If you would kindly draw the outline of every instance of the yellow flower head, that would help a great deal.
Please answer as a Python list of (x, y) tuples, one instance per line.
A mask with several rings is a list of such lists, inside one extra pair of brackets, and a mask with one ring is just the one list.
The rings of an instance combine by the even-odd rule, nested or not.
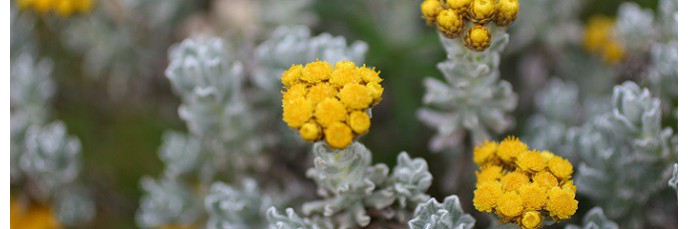
[(527, 151), (522, 153), (517, 156), (516, 160), (516, 164), (518, 168), (524, 171), (532, 173), (538, 172), (544, 170), (547, 166), (546, 160), (539, 152), (532, 150), (534, 151)]
[(470, 17), (471, 21), (478, 24), (484, 24), (493, 20), (495, 16), (497, 11), (497, 7), (494, 0), (474, 0), (468, 10)]
[(548, 190), (558, 185), (558, 181), (556, 177), (549, 172), (545, 171), (543, 171), (536, 173), (533, 177), (533, 182), (544, 188)]
[(286, 101), (283, 105), (283, 120), (292, 128), (299, 128), (310, 119), (313, 115), (313, 107), (312, 103), (308, 101), (304, 98), (297, 98), (292, 100)]
[(481, 25), (477, 24), (473, 24), (473, 25), (466, 33), (464, 37), (464, 45), (470, 49), (477, 51), (483, 51), (488, 48), (491, 44), (492, 35), (491, 35), (489, 30), (485, 27)]
[(332, 66), (328, 63), (324, 61), (318, 61), (312, 62), (307, 64), (302, 71), (302, 80), (308, 82), (312, 83), (316, 83), (325, 80), (329, 78), (332, 71)]
[(564, 183), (561, 187), (562, 187), (562, 189), (575, 193), (576, 193), (577, 189), (578, 188), (574, 185), (572, 180), (568, 180), (568, 181)]
[(55, 7), (55, 10), (58, 15), (64, 17), (69, 17), (76, 10), (75, 5), (73, 0), (58, 0)]
[(338, 100), (334, 98), (326, 98), (316, 106), (315, 113), (315, 117), (318, 123), (324, 127), (328, 127), (331, 124), (337, 122), (342, 122), (346, 120), (348, 114), (345, 107), (343, 103)]
[(529, 211), (524, 213), (519, 223), (520, 227), (526, 229), (533, 229), (538, 228), (541, 226), (542, 218), (539, 212), (533, 211)]
[(349, 145), (352, 141), (354, 136), (353, 135), (351, 128), (343, 123), (339, 122), (335, 122), (328, 127), (325, 132), (325, 139), (328, 144), (333, 148), (340, 149), (344, 148)]
[(298, 130), (302, 138), (307, 141), (315, 141), (321, 138), (322, 133), (319, 126), (315, 123), (311, 122), (308, 122), (301, 126), (302, 127)]
[(496, 209), (498, 214), (506, 218), (512, 218), (517, 217), (521, 214), (524, 209), (523, 202), (519, 195), (515, 192), (506, 192), (498, 198)]
[(370, 117), (364, 112), (359, 111), (355, 111), (350, 113), (349, 117), (347, 122), (353, 131), (358, 134), (362, 134), (367, 132), (369, 128), (371, 123), (370, 121)]
[(303, 66), (301, 65), (292, 65), (288, 70), (283, 73), (281, 80), (283, 85), (288, 88), (295, 84), (299, 83), (300, 79), (302, 78), (302, 74)]
[(439, 0), (425, 0), (421, 5), (421, 11), (428, 24), (432, 24), (437, 16), (443, 8)]
[[(315, 105), (316, 105), (322, 101), (327, 98), (335, 98), (338, 92), (336, 88), (330, 84), (328, 83), (322, 83), (322, 82), (316, 84), (309, 89), (306, 98), (310, 101)], [(304, 86), (304, 84), (300, 84), (298, 85)]]
[(497, 205), (498, 201), (503, 193), (500, 182), (495, 181), (491, 181), (484, 183), (474, 191), (474, 197), (473, 202), (476, 209), (480, 211), (487, 212), (492, 212)]
[(442, 10), (436, 18), (436, 23), (438, 28), (442, 34), (446, 37), (451, 38), (455, 38), (459, 36), (462, 31), (464, 25), (464, 21), (457, 11), (452, 9), (446, 9)]
[(497, 4), (497, 12), (496, 16), (495, 21), (498, 26), (507, 26), (513, 23), (518, 16), (519, 4), (518, 0), (500, 0)]
[(497, 156), (502, 160), (506, 162), (511, 162), (519, 155), (524, 152), (528, 151), (528, 146), (517, 138), (513, 137), (514, 136), (509, 136), (504, 140), (500, 143), (497, 149)]
[(553, 187), (548, 193), (548, 200), (546, 206), (546, 210), (550, 212), (551, 217), (556, 220), (564, 220), (570, 218), (576, 211), (578, 207), (578, 202), (575, 198), (575, 193), (562, 189), (558, 187)]
[(619, 42), (614, 40), (615, 41), (610, 41), (604, 48), (602, 52), (602, 59), (608, 63), (616, 63), (622, 60), (625, 56), (625, 51), (623, 46)]
[(504, 172), (502, 167), (497, 165), (489, 164), (483, 168), (482, 167), (480, 172), (476, 172), (477, 185), (481, 185), (484, 183), (492, 181), (497, 181), (504, 176)]
[(57, 218), (52, 209), (48, 206), (42, 205), (38, 205), (24, 206), (17, 200), (11, 200), (10, 207), (10, 228), (38, 228), (53, 229), (62, 228)]
[(530, 183), (530, 179), (529, 178), (525, 173), (515, 171), (507, 174), (503, 177), (501, 179), (502, 184), (505, 191), (517, 191), (520, 187), (529, 183)]
[(474, 150), (474, 162), (479, 165), (482, 165), (496, 157), (497, 148), (500, 145), (495, 142), (485, 140), (482, 144), (475, 147)]
[(54, 13), (59, 16), (64, 17), (68, 17), (76, 13), (85, 12), (91, 10), (92, 6), (92, 0), (16, 0), (18, 7), (22, 10), (32, 10), (38, 13), (43, 14)]
[(548, 166), (553, 175), (562, 180), (566, 180), (570, 179), (573, 172), (573, 167), (572, 165), (569, 161), (558, 156), (554, 156), (549, 162)]
[(530, 210), (539, 210), (543, 208), (546, 203), (547, 199), (547, 194), (546, 189), (534, 183), (530, 183), (520, 187), (518, 190), (519, 195), (523, 201), (525, 209)]
[(357, 84), (361, 81), (361, 77), (359, 75), (359, 71), (354, 62), (348, 61), (344, 61), (337, 63), (330, 79), (330, 83), (336, 86), (341, 87), (349, 83)]
[(588, 52), (595, 53), (601, 56), (604, 61), (608, 63), (616, 63), (622, 60), (625, 56), (625, 49), (619, 40), (617, 40), (614, 34), (614, 27), (615, 23), (614, 19), (607, 17), (597, 15), (599, 16), (594, 16), (588, 21), (583, 38), (583, 46)]
[(365, 86), (360, 84), (350, 83), (345, 85), (340, 91), (338, 96), (343, 103), (350, 109), (365, 109), (369, 107), (372, 102), (372, 98), (369, 93)]
[(446, 5), (447, 3), (448, 7), (459, 12), (459, 14), (463, 15), (468, 12), (467, 11), (470, 5), (473, 1), (474, 0), (446, 0)]
[(297, 130), (303, 139), (307, 141), (318, 141), (324, 139), (331, 147), (339, 149), (343, 148), (350, 144), (357, 135), (365, 134), (370, 128), (370, 118), (367, 111), (381, 100), (384, 89), (379, 83), (383, 80), (379, 77), (380, 72), (365, 66), (357, 67), (353, 61), (340, 61), (333, 66), (329, 63), (324, 61), (316, 61), (304, 65), (294, 65), (283, 73), (281, 80), (285, 89), (282, 93), (283, 120), (290, 127)]

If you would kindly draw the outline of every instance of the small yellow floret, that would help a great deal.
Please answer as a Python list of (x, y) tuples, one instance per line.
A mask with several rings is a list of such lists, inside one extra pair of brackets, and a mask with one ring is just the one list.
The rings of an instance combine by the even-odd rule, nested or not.
[(556, 186), (558, 186), (558, 181), (556, 177), (549, 172), (545, 171), (543, 171), (536, 173), (532, 178), (534, 183), (538, 184), (539, 186), (543, 187), (548, 190)]
[(485, 140), (483, 143), (475, 147), (473, 153), (474, 153), (474, 157), (473, 158), (475, 163), (480, 166), (493, 159), (496, 155), (497, 149), (499, 145), (495, 142)]
[(566, 182), (562, 185), (562, 189), (575, 193), (577, 191), (577, 187), (574, 185), (572, 180), (570, 180)]
[(468, 11), (470, 16), (471, 21), (478, 24), (484, 24), (494, 19), (497, 10), (494, 0), (474, 0)]
[(511, 218), (519, 216), (522, 212), (524, 208), (523, 206), (523, 202), (520, 197), (516, 192), (506, 192), (498, 198), (496, 209), (498, 214), (503, 216), (507, 218)]
[(562, 180), (566, 180), (570, 179), (573, 172), (573, 167), (572, 165), (569, 161), (558, 156), (554, 156), (549, 162), (548, 166), (553, 175)]
[(511, 162), (519, 155), (524, 152), (528, 151), (528, 146), (517, 138), (513, 137), (514, 136), (509, 136), (504, 140), (500, 143), (497, 149), (497, 154), (501, 160), (507, 162)]
[(518, 0), (500, 0), (497, 4), (497, 13), (495, 21), (498, 26), (507, 26), (514, 22), (518, 16), (518, 12), (520, 7)]
[(346, 147), (352, 142), (353, 138), (353, 134), (351, 129), (345, 124), (340, 122), (336, 122), (331, 124), (325, 131), (325, 139), (328, 144), (332, 147), (337, 149), (341, 149)]
[(466, 13), (468, 8), (473, 1), (474, 0), (446, 0), (446, 3), (448, 7), (460, 13), (458, 14), (464, 14)]
[(575, 198), (575, 194), (569, 191), (564, 190), (559, 187), (553, 187), (548, 193), (548, 200), (546, 205), (546, 209), (550, 212), (551, 217), (556, 220), (562, 220), (570, 218), (576, 211), (578, 206), (578, 202)]
[(335, 98), (338, 92), (336, 88), (328, 83), (319, 83), (309, 88), (307, 96), (306, 94), (306, 98), (310, 101), (315, 105), (316, 105), (322, 101), (327, 98)]
[(343, 103), (350, 109), (366, 109), (370, 106), (372, 102), (372, 98), (364, 85), (350, 83), (345, 85), (339, 92), (338, 96)]
[(338, 122), (344, 122), (347, 117), (347, 113), (346, 108), (343, 103), (338, 100), (334, 98), (325, 98), (322, 102), (318, 103), (315, 109), (315, 117), (318, 123), (324, 127), (327, 127), (333, 123)]
[(450, 9), (446, 9), (441, 11), (439, 15), (436, 18), (436, 23), (438, 28), (442, 34), (446, 37), (451, 38), (455, 38), (461, 34), (464, 25), (464, 21), (456, 10)]
[(371, 124), (370, 119), (370, 118), (367, 113), (359, 111), (354, 111), (349, 114), (348, 122), (347, 122), (353, 131), (357, 134), (362, 134), (367, 132)]
[(306, 85), (302, 84), (295, 84), (295, 85), (291, 87), (285, 92), (283, 92), (283, 103), (288, 103), (286, 102), (291, 101), (298, 98), (303, 98), (307, 95), (308, 91)]
[(539, 212), (533, 211), (529, 211), (524, 213), (520, 221), (519, 220), (519, 225), (524, 229), (533, 229), (538, 228), (541, 226), (542, 218)]
[(287, 71), (283, 72), (283, 74), (281, 80), (282, 84), (287, 88), (299, 82), (302, 76), (303, 65), (292, 65)]
[(532, 173), (538, 172), (544, 170), (547, 166), (546, 159), (538, 152), (534, 150), (524, 152), (517, 156), (516, 160), (516, 164), (519, 169)]
[(528, 210), (539, 210), (543, 208), (546, 203), (547, 199), (547, 191), (545, 188), (538, 185), (534, 183), (529, 183), (519, 188), (518, 193), (522, 200), (524, 204), (524, 208)]
[(485, 182), (474, 191), (474, 197), (473, 202), (475, 207), (478, 211), (487, 212), (492, 212), (494, 207), (496, 207), (499, 200), (503, 192), (500, 183), (495, 181)]
[(424, 17), (425, 17), (428, 24), (432, 24), (437, 16), (443, 8), (439, 0), (425, 0), (421, 5), (421, 11)]
[(321, 138), (321, 132), (320, 127), (316, 124), (312, 122), (311, 122), (303, 124), (299, 130), (299, 132), (302, 138), (307, 141), (315, 141)]
[(505, 176), (501, 178), (501, 182), (505, 191), (516, 191), (522, 186), (526, 184), (530, 183), (530, 181), (529, 177), (525, 174), (521, 172), (513, 171), (515, 172), (510, 172), (505, 175)]
[(309, 120), (313, 115), (313, 106), (311, 102), (306, 100), (306, 99), (302, 97), (287, 101), (283, 105), (283, 120), (292, 128), (298, 128)]
[(337, 63), (335, 69), (332, 73), (330, 79), (330, 83), (336, 86), (341, 87), (349, 83), (358, 83), (361, 81), (361, 77), (359, 75), (359, 71), (356, 67), (354, 62), (349, 61), (342, 61)]
[(380, 72), (375, 70), (374, 68), (367, 68), (364, 64), (362, 67), (358, 68), (359, 74), (362, 80), (367, 83), (380, 83), (383, 79), (379, 76)]
[(381, 102), (383, 91), (384, 93), (384, 88), (378, 83), (372, 82), (370, 82), (366, 84), (366, 88), (370, 96), (375, 104), (377, 104), (380, 100)]
[(476, 172), (477, 185), (481, 185), (484, 183), (492, 181), (496, 181), (503, 177), (504, 175), (503, 169), (501, 166), (490, 164), (489, 164), (483, 167), (480, 172)]
[(312, 62), (307, 64), (302, 71), (302, 80), (308, 82), (312, 83), (316, 83), (325, 80), (327, 80), (332, 72), (332, 66), (328, 62), (324, 61), (318, 61)]
[(474, 24), (466, 33), (464, 37), (464, 45), (470, 49), (476, 51), (483, 51), (488, 48), (491, 44), (492, 35), (491, 35), (489, 30), (485, 27), (478, 24)]

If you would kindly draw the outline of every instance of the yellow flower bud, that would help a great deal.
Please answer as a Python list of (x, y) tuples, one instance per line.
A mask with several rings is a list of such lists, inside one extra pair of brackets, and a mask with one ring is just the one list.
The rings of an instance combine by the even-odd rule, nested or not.
[(365, 86), (358, 84), (350, 83), (345, 85), (340, 91), (338, 95), (342, 103), (343, 103), (350, 109), (365, 109), (369, 107), (372, 102), (372, 98), (369, 93)]
[(359, 74), (362, 80), (367, 83), (380, 83), (383, 79), (379, 76), (380, 72), (375, 70), (374, 68), (367, 68), (364, 64), (362, 67), (358, 68), (359, 72)]
[(522, 229), (533, 229), (538, 228), (541, 226), (542, 218), (539, 212), (533, 211), (529, 211), (524, 213), (519, 223)]
[(333, 148), (340, 149), (344, 148), (351, 143), (353, 139), (353, 135), (352, 131), (348, 126), (343, 123), (339, 122), (335, 122), (330, 125), (325, 131), (325, 139), (328, 144)]
[(494, 0), (474, 0), (469, 7), (468, 11), (471, 21), (478, 24), (485, 24), (493, 20), (495, 16), (497, 11), (497, 7)]
[(448, 7), (452, 9), (457, 11), (460, 15), (465, 15), (467, 12), (470, 5), (473, 1), (474, 0), (446, 0), (446, 3)]
[(372, 99), (374, 104), (376, 104), (381, 101), (384, 88), (378, 83), (371, 82), (366, 84), (366, 88), (369, 94)]
[(437, 19), (436, 23), (438, 28), (442, 34), (446, 37), (450, 38), (454, 38), (458, 37), (461, 33), (464, 25), (464, 21), (457, 11), (452, 9), (445, 9), (440, 12), (436, 19)]
[(498, 26), (507, 26), (513, 23), (518, 16), (519, 4), (518, 0), (500, 0), (497, 4), (497, 12), (495, 22)]
[(347, 122), (353, 131), (357, 134), (362, 134), (367, 132), (371, 124), (370, 119), (370, 117), (364, 112), (358, 111), (354, 111), (349, 114), (348, 122)]
[(524, 152), (528, 151), (528, 146), (517, 138), (513, 137), (514, 136), (509, 136), (504, 140), (500, 143), (497, 149), (497, 156), (503, 161), (508, 163), (513, 161), (517, 156)]
[(318, 103), (315, 109), (315, 117), (318, 123), (324, 127), (327, 127), (333, 123), (338, 122), (344, 122), (347, 118), (347, 113), (346, 108), (343, 103), (338, 100), (334, 98), (325, 98), (322, 102)]
[(434, 23), (435, 19), (443, 9), (443, 8), (439, 0), (425, 0), (421, 5), (421, 11), (426, 21), (429, 25), (433, 23)]
[(466, 33), (464, 37), (464, 45), (470, 49), (477, 51), (483, 51), (488, 48), (491, 44), (492, 36), (488, 28), (477, 24), (473, 24), (473, 25)]
[(319, 126), (313, 122), (309, 122), (303, 125), (300, 127), (299, 132), (302, 138), (307, 141), (315, 141), (320, 139), (322, 134)]
[(308, 82), (312, 83), (316, 83), (325, 80), (327, 80), (332, 72), (332, 66), (328, 63), (324, 61), (317, 61), (306, 64), (302, 72), (302, 80)]

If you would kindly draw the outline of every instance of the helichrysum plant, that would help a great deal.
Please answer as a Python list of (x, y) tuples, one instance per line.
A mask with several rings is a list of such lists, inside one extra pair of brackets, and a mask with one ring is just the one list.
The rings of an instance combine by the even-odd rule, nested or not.
[(340, 61), (333, 66), (324, 61), (317, 61), (304, 65), (295, 65), (283, 73), (282, 82), (286, 90), (283, 94), (282, 106), (283, 110), (283, 119), (289, 127), (297, 129), (304, 140), (309, 141), (316, 141), (324, 139), (330, 147), (341, 149), (350, 144), (356, 136), (366, 133), (370, 127), (370, 108), (382, 99), (383, 88), (379, 83), (383, 80), (379, 76), (379, 72), (365, 66), (357, 67), (353, 61)]
[(435, 26), (443, 36), (452, 39), (463, 37), (463, 44), (472, 50), (477, 51), (483, 51), (490, 47), (492, 40), (492, 34), (486, 24), (494, 22), (495, 25), (505, 27), (511, 25), (518, 16), (519, 6), (519, 0), (500, 0), (496, 1), (490, 0), (424, 0), (420, 7), (422, 13), (428, 25)]
[(567, 160), (548, 151), (540, 151), (529, 149), (527, 145), (515, 137), (509, 137), (499, 143), (486, 141), (481, 145), (475, 147), (474, 154), (474, 160), (480, 169), (476, 174), (477, 180), (473, 203), (478, 211), (497, 214), (502, 222), (511, 223), (516, 223), (523, 228), (540, 228), (547, 215), (556, 221), (569, 219), (578, 210), (578, 202), (575, 198), (576, 194), (576, 187), (571, 179), (573, 172), (573, 165)]
[(44, 14), (48, 14), (53, 13), (62, 17), (68, 17), (74, 14), (85, 13), (91, 11), (93, 7), (94, 0), (16, 0), (17, 5), (22, 9), (27, 10), (31, 10), (37, 13)]
[(418, 205), (414, 213), (415, 217), (407, 223), (410, 229), (469, 229), (474, 227), (475, 220), (472, 216), (464, 212), (461, 206), (459, 198), (454, 195), (445, 198), (443, 202), (439, 203), (435, 198), (432, 198), (426, 202)]

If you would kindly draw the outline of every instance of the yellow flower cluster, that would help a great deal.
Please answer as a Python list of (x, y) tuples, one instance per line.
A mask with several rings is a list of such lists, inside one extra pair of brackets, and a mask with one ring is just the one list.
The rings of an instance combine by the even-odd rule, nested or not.
[(29, 207), (25, 206), (16, 199), (11, 199), (10, 206), (10, 228), (15, 229), (56, 229), (61, 227), (53, 212), (51, 208), (41, 205), (37, 205)]
[(370, 126), (370, 117), (367, 113), (368, 109), (380, 102), (384, 90), (380, 84), (383, 79), (379, 77), (380, 72), (365, 66), (357, 67), (353, 61), (340, 61), (333, 66), (325, 61), (316, 61), (304, 65), (294, 65), (283, 73), (281, 80), (286, 91), (282, 92), (283, 119), (289, 127), (297, 129), (304, 140), (309, 141), (317, 141), (323, 139), (332, 147), (339, 149), (344, 148), (352, 142), (355, 136), (366, 133)]
[(473, 201), (475, 208), (479, 211), (490, 213), (494, 212), (504, 222), (517, 223), (523, 228), (540, 228), (544, 216), (549, 216), (558, 221), (570, 218), (576, 211), (578, 207), (578, 202), (575, 198), (576, 187), (571, 179), (573, 167), (569, 161), (548, 151), (542, 151), (530, 150), (526, 144), (513, 137), (508, 137), (500, 143), (488, 141), (474, 148), (474, 160), (481, 170), (476, 172), (477, 180)]
[(593, 16), (587, 23), (583, 39), (583, 45), (587, 51), (601, 56), (604, 61), (608, 63), (616, 63), (622, 60), (626, 54), (623, 45), (614, 36), (613, 30), (615, 23), (614, 19), (607, 17), (597, 15), (599, 16)]
[(93, 6), (93, 0), (16, 0), (18, 7), (23, 10), (30, 9), (38, 13), (45, 14), (53, 12), (60, 16), (64, 17), (68, 17), (74, 14), (87, 12), (91, 10)]
[(518, 0), (424, 0), (421, 4), (421, 11), (428, 25), (436, 26), (439, 31), (447, 38), (457, 38), (464, 32), (464, 28), (469, 21), (473, 24), (465, 31), (463, 39), (465, 46), (475, 51), (483, 51), (491, 45), (492, 36), (486, 24), (493, 22), (498, 26), (510, 26), (518, 16), (519, 4)]

